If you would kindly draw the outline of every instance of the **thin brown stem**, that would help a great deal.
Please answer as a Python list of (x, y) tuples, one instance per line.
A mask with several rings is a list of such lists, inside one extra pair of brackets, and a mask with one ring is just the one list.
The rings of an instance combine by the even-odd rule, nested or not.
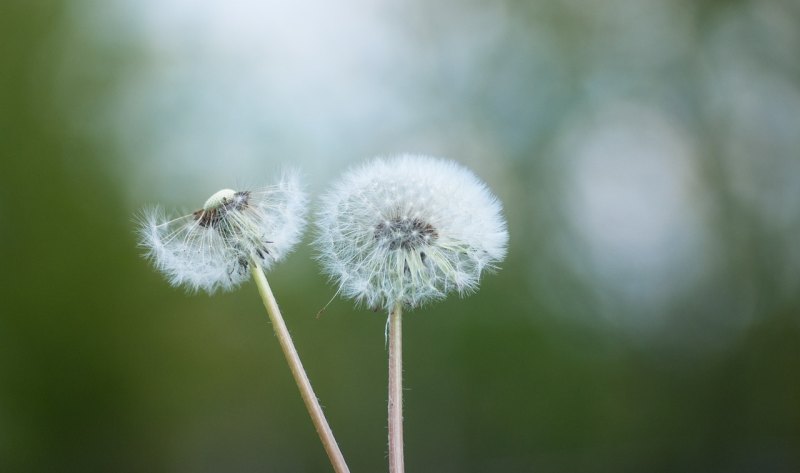
[(389, 473), (404, 473), (403, 413), (402, 370), (402, 306), (398, 303), (389, 314), (389, 355), (388, 378), (388, 430), (389, 452)]
[(284, 321), (272, 291), (260, 266), (256, 261), (251, 260), (251, 271), (281, 347), (313, 423), (327, 454), (336, 473), (349, 473), (349, 469), (345, 461), (308, 378)]

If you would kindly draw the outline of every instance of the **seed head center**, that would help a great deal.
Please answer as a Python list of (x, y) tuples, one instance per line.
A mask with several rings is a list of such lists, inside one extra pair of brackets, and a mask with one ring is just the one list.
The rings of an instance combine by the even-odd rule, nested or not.
[(406, 250), (413, 250), (423, 246), (434, 242), (438, 237), (438, 233), (435, 227), (428, 223), (418, 218), (410, 218), (396, 217), (379, 223), (375, 228), (374, 237), (379, 243), (387, 246), (391, 250), (395, 250), (399, 248)]
[(202, 227), (207, 227), (218, 228), (220, 223), (225, 219), (229, 212), (242, 210), (249, 206), (250, 191), (244, 191), (237, 192), (230, 189), (223, 189), (212, 195), (205, 203), (202, 209), (198, 210), (193, 213), (194, 217)]
[(236, 193), (233, 189), (223, 189), (213, 194), (210, 198), (208, 198), (203, 207), (203, 210), (207, 211), (221, 207), (224, 204), (233, 200)]

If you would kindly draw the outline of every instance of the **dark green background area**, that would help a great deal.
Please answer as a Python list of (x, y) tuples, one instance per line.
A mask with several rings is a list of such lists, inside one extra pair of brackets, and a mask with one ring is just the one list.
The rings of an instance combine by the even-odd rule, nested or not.
[[(546, 285), (533, 276), (548, 258), (560, 216), (545, 209), (563, 197), (548, 185), (558, 168), (537, 159), (559, 132), (558, 119), (581, 99), (578, 79), (591, 62), (591, 20), (551, 8), (552, 40), (562, 43), (561, 69), (549, 96), (542, 99), (535, 86), (508, 79), (515, 98), (550, 110), (546, 115), (509, 103), (504, 108), (479, 93), (465, 97), (465, 108), (496, 126), (509, 154), (495, 159), (511, 169), (507, 181), (489, 181), (506, 207), (512, 243), (500, 272), (484, 277), (480, 291), (466, 299), (453, 298), (404, 315), (406, 465), (409, 472), (800, 472), (800, 268), (784, 265), (797, 250), (797, 237), (786, 244), (741, 201), (727, 179), (726, 136), (704, 114), (698, 78), (706, 64), (695, 57), (657, 75), (685, 96), (678, 109), (701, 138), (705, 187), (714, 195), (718, 215), (710, 224), (719, 238), (714, 247), (724, 262), (705, 286), (654, 310), (668, 313), (663, 331), (639, 336), (606, 322), (596, 309), (601, 284), (551, 261)], [(58, 2), (2, 0), (0, 14), (0, 472), (178, 472), (329, 472), (326, 458), (302, 404), (252, 283), (227, 295), (189, 295), (168, 285), (139, 254), (134, 216), (142, 207), (126, 202), (118, 148), (111, 138), (74, 132), (88, 111), (60, 106), (52, 91), (66, 88), (73, 101), (89, 107), (108, 96), (137, 58), (118, 50), (96, 62), (105, 67), (64, 79), (57, 45), (82, 37), (68, 18), (66, 5)], [(321, 317), (314, 317), (335, 292), (315, 265), (308, 235), (298, 249), (268, 275), (298, 349), (353, 472), (385, 471), (386, 353), (383, 339), (385, 315), (354, 308), (350, 301), (335, 299)], [(673, 2), (695, 10), (697, 42), (718, 19), (748, 6), (750, 2)], [(715, 345), (715, 334), (744, 290), (753, 316), (739, 331)], [(800, 87), (800, 62), (784, 62), (768, 41), (760, 60), (780, 73), (795, 95)], [(786, 3), (787, 41), (779, 46), (799, 50), (800, 10)], [(625, 63), (608, 64), (610, 80), (630, 78)], [(771, 136), (763, 136), (763, 152), (792, 153), (788, 160), (800, 159), (797, 149), (775, 151)], [(536, 14), (526, 2), (507, 2), (518, 18)], [(800, 218), (793, 217), (783, 231), (797, 235)], [(633, 319), (641, 308), (615, 306)], [(507, 51), (519, 51), (525, 38), (516, 38)], [(108, 54), (86, 46), (86, 56)], [(442, 19), (448, 16), (432, 6), (430, 14)], [(421, 90), (435, 99), (439, 90)]]

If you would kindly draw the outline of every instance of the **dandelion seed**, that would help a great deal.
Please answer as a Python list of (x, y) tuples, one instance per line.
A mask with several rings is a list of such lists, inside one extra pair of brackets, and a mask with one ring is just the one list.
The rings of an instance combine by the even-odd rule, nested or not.
[(422, 156), (405, 155), (388, 159), (376, 159), (347, 173), (323, 199), (317, 223), (318, 235), (315, 242), (324, 271), (339, 284), (342, 294), (370, 307), (390, 310), (397, 304), (410, 308), (445, 297), (449, 292), (468, 293), (477, 289), (482, 271), (494, 268), (505, 256), (508, 237), (500, 203), (474, 174), (455, 162)]
[(250, 261), (255, 261), (265, 270), (269, 270), (273, 264), (283, 259), (293, 248), (300, 239), (305, 225), (306, 197), (295, 174), (286, 174), (274, 185), (260, 189), (235, 191), (230, 189), (221, 190), (209, 197), (202, 208), (188, 215), (168, 220), (159, 208), (147, 212), (140, 229), (140, 243), (158, 270), (166, 275), (171, 284), (214, 293), (217, 289), (231, 290), (249, 278)]

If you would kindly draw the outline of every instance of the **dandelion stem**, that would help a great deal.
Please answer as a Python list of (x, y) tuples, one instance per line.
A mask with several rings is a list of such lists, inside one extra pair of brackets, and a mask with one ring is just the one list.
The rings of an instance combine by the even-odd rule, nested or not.
[(402, 389), (402, 307), (398, 303), (391, 311), (389, 315), (389, 356), (388, 379), (388, 430), (389, 452), (389, 473), (404, 473), (404, 454), (402, 400), (403, 396)]
[(271, 289), (263, 272), (257, 261), (251, 260), (251, 271), (283, 352), (317, 432), (334, 469), (338, 473), (349, 473), (349, 470), (304, 369)]

